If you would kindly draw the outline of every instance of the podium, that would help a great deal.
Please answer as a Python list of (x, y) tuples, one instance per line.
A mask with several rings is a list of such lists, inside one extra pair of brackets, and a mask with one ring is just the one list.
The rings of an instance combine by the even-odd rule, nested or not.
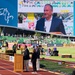
[(23, 73), (23, 55), (21, 54), (14, 54), (14, 71), (22, 71)]

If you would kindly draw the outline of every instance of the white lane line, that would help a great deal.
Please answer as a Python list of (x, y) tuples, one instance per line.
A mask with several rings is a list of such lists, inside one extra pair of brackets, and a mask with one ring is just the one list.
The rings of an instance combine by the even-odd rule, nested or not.
[[(7, 64), (9, 63), (0, 62), (1, 64), (5, 64), (10, 66), (12, 67), (14, 66)], [(49, 71), (47, 72), (49, 72), (57, 74), (61, 74), (60, 73)], [(46, 69), (42, 69), (42, 68), (39, 70), (48, 71)], [(38, 75), (42, 75), (43, 74), (37, 73)], [(33, 67), (31, 65), (30, 63), (30, 67)], [(15, 72), (11, 70), (12, 72), (17, 73)], [(8, 70), (9, 70), (9, 69), (8, 68)], [(22, 75), (22, 74), (21, 73), (21, 75)]]
[(0, 67), (2, 68), (15, 74), (22, 75), (22, 74), (14, 72), (14, 71), (8, 69), (1, 66)]
[(61, 73), (50, 71), (49, 71), (45, 69), (40, 69), (44, 71), (45, 71), (56, 74), (60, 74)]
[(9, 63), (0, 62), (0, 64), (3, 64), (8, 65), (12, 67), (14, 66), (7, 64)]

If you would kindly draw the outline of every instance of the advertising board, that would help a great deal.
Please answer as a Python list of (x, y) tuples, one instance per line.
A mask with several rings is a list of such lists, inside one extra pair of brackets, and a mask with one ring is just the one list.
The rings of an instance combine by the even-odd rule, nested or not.
[(15, 1), (11, 0), (7, 1), (9, 0), (0, 0), (0, 25), (4, 26), (8, 26), (17, 27), (17, 21), (18, 23), (17, 18), (17, 0), (13, 0)]

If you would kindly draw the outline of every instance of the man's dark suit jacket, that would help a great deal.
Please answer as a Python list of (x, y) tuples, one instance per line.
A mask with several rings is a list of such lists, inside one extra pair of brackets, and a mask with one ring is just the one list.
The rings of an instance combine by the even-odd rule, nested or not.
[(24, 52), (23, 60), (24, 59), (25, 60), (29, 60), (30, 59), (29, 54), (29, 50), (27, 48)]
[[(50, 31), (51, 32), (60, 32), (64, 34), (66, 34), (65, 31), (63, 23), (61, 19), (54, 17), (53, 16), (52, 21)], [(45, 31), (45, 18), (41, 18), (41, 19), (37, 21), (36, 28), (36, 30), (43, 31)]]

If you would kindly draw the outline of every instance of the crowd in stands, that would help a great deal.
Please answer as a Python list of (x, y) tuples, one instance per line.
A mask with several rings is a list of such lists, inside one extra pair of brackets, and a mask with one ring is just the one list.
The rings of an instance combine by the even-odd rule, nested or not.
[[(0, 36), (0, 39), (3, 40), (5, 40), (3, 41), (7, 43), (8, 41), (8, 43), (11, 42), (17, 42), (19, 44), (31, 44), (31, 39), (35, 39), (35, 36), (33, 35), (27, 35), (29, 36), (23, 35), (24, 36), (20, 35), (14, 35), (10, 36), (11, 35), (7, 36)], [(40, 38), (39, 43), (43, 45), (43, 44), (47, 44), (45, 45), (50, 44), (50, 46), (54, 46), (54, 44), (61, 46), (63, 46), (64, 42), (66, 44), (70, 44), (71, 42), (71, 40), (67, 38), (58, 38), (56, 37), (52, 38), (49, 36), (40, 36)], [(0, 45), (1, 47), (3, 44), (1, 40)], [(7, 45), (8, 47), (8, 44)]]

